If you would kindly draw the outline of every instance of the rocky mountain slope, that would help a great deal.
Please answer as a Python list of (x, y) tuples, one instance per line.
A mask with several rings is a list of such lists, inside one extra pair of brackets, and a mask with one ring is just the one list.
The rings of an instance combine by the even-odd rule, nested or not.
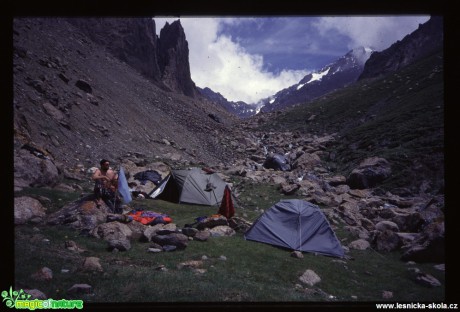
[(443, 48), (444, 43), (443, 16), (433, 16), (425, 23), (419, 25), (418, 29), (413, 32), (383, 51), (374, 53), (370, 57), (359, 79), (364, 79), (368, 78), (381, 77), (389, 73), (400, 69), (433, 53), (433, 52)]
[(217, 103), (223, 107), (228, 111), (241, 118), (244, 118), (252, 116), (258, 113), (259, 109), (255, 105), (246, 103), (242, 101), (233, 102), (235, 101), (229, 101), (219, 93), (212, 91), (209, 87), (203, 88), (198, 87), (198, 89), (203, 96), (213, 102)]
[[(167, 72), (172, 73), (177, 64), (171, 61), (172, 67), (158, 66), (166, 72), (162, 77), (154, 66), (145, 72), (135, 70), (136, 66), (148, 61), (125, 46), (130, 40), (130, 36), (125, 37), (125, 41), (116, 41), (116, 27), (111, 35), (102, 36), (100, 42), (116, 42), (120, 44), (97, 44), (85, 32), (66, 19), (54, 18), (19, 18), (14, 20), (13, 39), (14, 137), (15, 161), (21, 158), (18, 153), (24, 153), (24, 146), (30, 146), (53, 159), (59, 167), (93, 166), (102, 158), (116, 160), (125, 155), (142, 155), (146, 157), (166, 157), (196, 162), (205, 162), (211, 164), (228, 161), (232, 155), (232, 150), (221, 143), (220, 136), (231, 132), (231, 125), (237, 118), (218, 105), (186, 95), (188, 88), (178, 92), (179, 83), (173, 88), (172, 78)], [(132, 66), (119, 59), (120, 55), (131, 61)], [(170, 91), (161, 84), (171, 87), (175, 92)], [(144, 38), (138, 33), (138, 40)], [(180, 57), (170, 53), (172, 58)], [(219, 122), (213, 117), (219, 116)], [(151, 28), (147, 33), (152, 34)], [(142, 46), (137, 49), (142, 51)]]

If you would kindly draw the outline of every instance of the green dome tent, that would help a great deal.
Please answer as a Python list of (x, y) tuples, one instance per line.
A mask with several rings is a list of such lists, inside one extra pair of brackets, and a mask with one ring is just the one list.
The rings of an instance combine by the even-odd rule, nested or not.
[(291, 199), (289, 200), (282, 200), (274, 205), (261, 215), (246, 232), (244, 236), (246, 240), (250, 240), (269, 244), (297, 251), (310, 252), (331, 256), (344, 258), (344, 251), (340, 243), (326, 218), (319, 207), (309, 202), (297, 199)]
[(216, 206), (221, 203), (227, 183), (221, 179), (217, 173), (209, 173), (199, 168), (191, 168), (193, 169), (177, 170), (172, 170), (171, 173), (160, 182), (157, 187), (148, 194), (150, 198), (160, 199), (177, 203), (183, 203), (203, 205)]

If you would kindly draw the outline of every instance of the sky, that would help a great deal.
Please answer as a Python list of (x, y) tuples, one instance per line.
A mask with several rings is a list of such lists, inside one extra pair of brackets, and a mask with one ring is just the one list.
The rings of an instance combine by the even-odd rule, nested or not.
[(230, 101), (243, 101), (249, 104), (255, 104), (260, 100), (268, 97), (283, 89), (296, 84), (306, 75), (319, 70), (333, 62), (353, 49), (361, 46), (370, 48), (376, 51), (382, 51), (414, 31), (422, 24), (429, 20), (430, 16), (424, 15), (396, 15), (392, 16), (325, 16), (269, 17), (154, 17), (158, 36), (166, 22), (171, 23), (179, 19), (184, 30), (188, 44), (191, 76), (196, 85), (201, 88), (207, 87), (223, 96)]

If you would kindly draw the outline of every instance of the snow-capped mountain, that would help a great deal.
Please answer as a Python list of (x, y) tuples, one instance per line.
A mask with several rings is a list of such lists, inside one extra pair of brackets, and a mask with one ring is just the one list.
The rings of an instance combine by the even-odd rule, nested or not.
[(299, 83), (282, 90), (271, 96), (260, 101), (256, 104), (248, 104), (242, 101), (235, 102), (229, 101), (219, 93), (215, 92), (208, 88), (198, 88), (201, 94), (208, 99), (223, 106), (226, 110), (242, 118), (250, 117), (256, 114), (260, 111), (265, 112), (280, 110), (298, 103), (304, 103), (336, 89), (341, 88), (351, 83), (355, 82), (363, 70), (365, 63), (373, 51), (372, 49), (362, 47), (349, 51), (345, 56), (317, 71), (311, 73), (304, 77)]
[(297, 84), (291, 86), (278, 92), (274, 95), (262, 100), (261, 103), (261, 111), (266, 112), (280, 110), (298, 103), (305, 103), (332, 91), (346, 86), (356, 81), (364, 69), (364, 65), (374, 51), (369, 48), (360, 47), (350, 51), (344, 56), (320, 69), (307, 75)]

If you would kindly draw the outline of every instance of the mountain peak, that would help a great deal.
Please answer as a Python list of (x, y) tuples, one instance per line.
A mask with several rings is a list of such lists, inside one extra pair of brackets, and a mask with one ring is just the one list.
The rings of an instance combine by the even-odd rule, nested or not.
[(356, 81), (358, 77), (362, 72), (364, 65), (374, 51), (371, 48), (357, 47), (335, 61), (327, 65), (322, 68), (307, 75), (297, 84), (289, 87), (278, 92), (275, 95), (263, 100), (263, 106), (260, 111), (267, 112), (278, 110), (282, 110), (290, 106), (300, 103), (304, 103), (310, 101), (327, 93), (345, 86)]
[(372, 48), (368, 47), (359, 46), (359, 47), (353, 49), (346, 55), (350, 55), (353, 56), (360, 65), (364, 65), (365, 63), (369, 58), (373, 52), (375, 52)]

